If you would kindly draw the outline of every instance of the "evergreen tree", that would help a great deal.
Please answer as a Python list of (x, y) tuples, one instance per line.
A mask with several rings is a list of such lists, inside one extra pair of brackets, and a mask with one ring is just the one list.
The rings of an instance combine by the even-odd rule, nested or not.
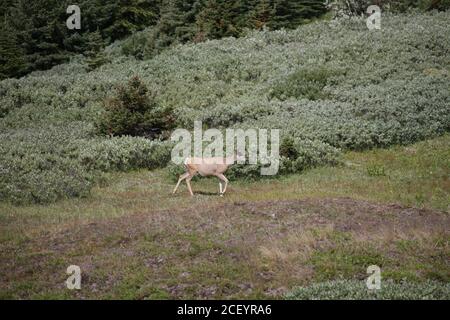
[(327, 9), (325, 5), (323, 0), (303, 0), (299, 1), (291, 1), (291, 9), (293, 10), (294, 14), (292, 21), (293, 24), (292, 27), (297, 27), (297, 26), (310, 20), (311, 19), (319, 17), (326, 13)]
[(274, 29), (287, 28), (296, 28), (301, 24), (309, 21), (310, 19), (318, 17), (325, 13), (327, 9), (326, 8), (323, 0), (274, 0), (274, 17), (269, 25)]
[(290, 0), (274, 0), (273, 8), (274, 12), (274, 16), (272, 20), (270, 22), (270, 26), (272, 29), (276, 29), (287, 28), (290, 26), (290, 19), (292, 18), (292, 14), (290, 6)]
[(228, 33), (230, 22), (230, 12), (226, 10), (225, 1), (221, 0), (207, 0), (202, 10), (199, 14), (196, 21), (198, 32), (202, 34), (205, 39), (216, 39), (231, 35)]
[(137, 30), (142, 30), (147, 26), (156, 24), (158, 17), (161, 0), (81, 0), (77, 2), (81, 10), (81, 30), (69, 30), (66, 25), (67, 16), (66, 9), (73, 2), (69, 0), (0, 0), (0, 7), (2, 11), (2, 19), (10, 24), (17, 34), (17, 41), (23, 45), (28, 71), (48, 69), (57, 64), (67, 61), (73, 53), (82, 53), (88, 56), (92, 55), (91, 49), (94, 39), (90, 39), (90, 34), (98, 29), (103, 39), (106, 39), (105, 45), (130, 34)]
[(161, 16), (156, 28), (157, 30), (155, 48), (158, 50), (169, 46), (175, 43), (184, 43), (193, 39), (195, 35), (195, 18), (200, 8), (198, 0), (168, 0), (165, 5), (161, 7)]
[(274, 19), (274, 8), (273, 4), (271, 0), (260, 0), (255, 7), (255, 8), (252, 12), (250, 17), (251, 21), (251, 23), (250, 27), (260, 30)]
[(147, 26), (156, 24), (158, 16), (158, 9), (157, 11), (159, 1), (151, 0), (115, 0), (112, 5), (109, 6), (112, 13), (110, 25), (104, 29), (104, 35), (112, 40), (119, 39), (131, 34), (136, 31), (144, 29)]
[(22, 76), (26, 70), (26, 64), (24, 52), (17, 42), (17, 38), (14, 30), (5, 24), (0, 27), (0, 80), (11, 77)]
[(224, 36), (230, 36), (239, 37), (245, 27), (252, 27), (249, 18), (249, 14), (253, 5), (254, 8), (255, 4), (248, 0), (233, 0), (231, 1), (223, 1), (223, 9), (225, 13), (224, 18), (225, 16), (226, 27)]
[(17, 37), (17, 41), (22, 44), (25, 52), (27, 64), (29, 65), (29, 71), (47, 69), (57, 64), (67, 61), (69, 57), (70, 53), (65, 50), (63, 46), (66, 35), (68, 31), (65, 25), (65, 20), (61, 19), (61, 15), (66, 11), (62, 1), (54, 0), (36, 0), (31, 2), (23, 0), (17, 0), (12, 7), (10, 7), (6, 15), (6, 20), (16, 31)]
[(88, 59), (87, 60), (88, 66), (90, 70), (94, 70), (104, 64), (108, 61), (105, 54), (103, 50), (104, 42), (98, 29), (97, 31), (93, 32), (88, 35), (87, 47), (90, 48), (86, 51), (85, 55)]
[(195, 26), (197, 16), (200, 12), (202, 8), (201, 1), (197, 0), (185, 0), (180, 3), (180, 9), (183, 13), (181, 19), (183, 23), (177, 27), (176, 32), (176, 37), (180, 43), (185, 43), (194, 39), (196, 33), (196, 24)]
[(155, 97), (155, 92), (149, 90), (138, 76), (134, 76), (128, 81), (127, 85), (118, 86), (116, 93), (111, 97), (105, 100), (104, 105), (105, 109), (99, 121), (96, 125), (99, 132), (104, 134), (121, 136), (121, 135), (144, 136), (154, 139), (153, 138), (161, 137), (164, 131), (171, 130), (175, 119), (171, 109), (157, 104)]

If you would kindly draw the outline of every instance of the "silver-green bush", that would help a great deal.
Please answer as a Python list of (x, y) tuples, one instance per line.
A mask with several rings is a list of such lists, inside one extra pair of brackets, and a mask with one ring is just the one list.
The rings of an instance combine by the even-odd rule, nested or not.
[(170, 158), (171, 144), (139, 138), (127, 137), (107, 138), (93, 137), (89, 133), (92, 128), (82, 123), (74, 123), (65, 127), (51, 126), (44, 129), (40, 128), (33, 128), (13, 130), (0, 134), (0, 199), (5, 199), (18, 204), (25, 203), (46, 203), (69, 197), (80, 197), (88, 195), (100, 172), (115, 171), (123, 171), (141, 168), (153, 168), (166, 165)]
[(384, 280), (382, 281), (380, 290), (368, 290), (364, 280), (337, 280), (313, 284), (310, 286), (297, 288), (287, 295), (285, 299), (296, 300), (448, 300), (450, 297), (450, 284), (433, 281), (417, 282), (394, 282), (390, 280)]

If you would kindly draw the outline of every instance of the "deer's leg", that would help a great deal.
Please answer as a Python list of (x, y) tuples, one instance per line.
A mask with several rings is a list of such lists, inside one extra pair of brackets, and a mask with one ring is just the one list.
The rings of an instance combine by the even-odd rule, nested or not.
[(228, 182), (228, 180), (223, 174), (219, 174), (217, 177), (222, 181), (226, 183), (225, 184), (223, 191), (222, 190), (221, 195), (225, 194), (227, 188)]
[(222, 183), (220, 179), (219, 180), (219, 189), (221, 195), (222, 193)]
[(173, 194), (175, 194), (181, 182), (188, 177), (189, 177), (190, 174), (187, 172), (183, 174), (182, 174), (179, 178), (178, 182), (173, 192)]
[(189, 175), (186, 179), (186, 183), (188, 187), (189, 191), (192, 197), (193, 195), (194, 197), (194, 194), (191, 187), (190, 182), (193, 176), (192, 177), (189, 173)]

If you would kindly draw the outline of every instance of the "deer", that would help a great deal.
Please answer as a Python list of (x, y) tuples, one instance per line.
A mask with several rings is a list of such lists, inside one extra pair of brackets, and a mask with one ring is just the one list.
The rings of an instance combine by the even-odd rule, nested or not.
[[(186, 171), (184, 174), (180, 175), (178, 182), (173, 192), (175, 194), (180, 184), (184, 180), (186, 180), (186, 183), (191, 196), (194, 196), (191, 186), (190, 182), (195, 175), (199, 174), (204, 177), (211, 176), (216, 176), (219, 180), (219, 189), (220, 195), (222, 198), (227, 189), (228, 184), (229, 180), (225, 177), (224, 173), (228, 170), (228, 168), (232, 165), (237, 161), (245, 161), (245, 157), (238, 153), (231, 156), (225, 158), (219, 157), (203, 158), (193, 157), (189, 157), (185, 159), (184, 164)], [(223, 188), (222, 183), (225, 183)]]

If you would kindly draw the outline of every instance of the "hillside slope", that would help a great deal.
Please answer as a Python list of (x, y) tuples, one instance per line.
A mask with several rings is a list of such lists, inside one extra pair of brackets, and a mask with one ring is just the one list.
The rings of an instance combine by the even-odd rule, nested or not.
[(207, 127), (231, 127), (281, 128), (283, 137), (290, 137), (296, 146), (296, 156), (282, 162), (286, 172), (299, 172), (308, 167), (336, 162), (337, 149), (362, 149), (408, 143), (442, 134), (450, 129), (449, 67), (450, 63), (449, 12), (384, 17), (382, 30), (374, 32), (368, 30), (363, 19), (339, 20), (309, 24), (292, 31), (257, 32), (240, 39), (231, 38), (175, 47), (150, 60), (142, 61), (121, 57), (95, 71), (87, 72), (85, 61), (81, 58), (44, 72), (36, 72), (20, 80), (10, 79), (0, 82), (0, 162), (2, 173), (0, 180), (0, 198), (16, 202), (47, 202), (66, 197), (87, 195), (101, 172), (167, 166), (170, 149), (165, 143), (153, 142), (140, 138), (122, 137), (109, 138), (98, 136), (93, 126), (102, 108), (102, 101), (112, 94), (115, 85), (124, 83), (133, 75), (139, 75), (157, 95), (158, 104), (174, 108), (178, 127), (192, 128), (194, 120), (202, 120)]

